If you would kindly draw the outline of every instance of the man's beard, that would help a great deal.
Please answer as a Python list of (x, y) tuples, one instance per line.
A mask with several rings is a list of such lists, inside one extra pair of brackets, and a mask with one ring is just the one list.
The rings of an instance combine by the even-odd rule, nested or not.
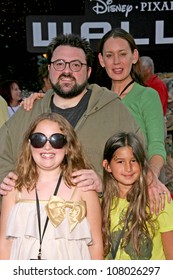
[(58, 84), (60, 83), (54, 84), (51, 83), (52, 87), (52, 88), (58, 96), (63, 97), (65, 99), (69, 99), (77, 96), (81, 94), (86, 87), (88, 83), (88, 80), (87, 80), (82, 84), (80, 85), (76, 83), (69, 91), (63, 91), (62, 87)]

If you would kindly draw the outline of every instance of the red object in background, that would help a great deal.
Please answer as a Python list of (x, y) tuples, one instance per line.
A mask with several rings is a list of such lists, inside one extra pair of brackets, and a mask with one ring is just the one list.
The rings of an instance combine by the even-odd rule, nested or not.
[(173, 194), (171, 194), (172, 200), (173, 198)]

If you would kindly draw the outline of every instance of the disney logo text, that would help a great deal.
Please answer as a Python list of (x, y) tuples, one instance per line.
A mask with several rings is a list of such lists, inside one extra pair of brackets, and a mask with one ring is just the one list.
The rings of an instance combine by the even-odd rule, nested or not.
[(125, 13), (125, 17), (128, 17), (128, 13), (132, 11), (133, 7), (132, 5), (122, 5), (120, 4), (116, 5), (112, 5), (113, 1), (114, 0), (108, 0), (105, 2), (101, 0), (94, 0), (97, 2), (95, 6), (92, 8), (96, 14), (103, 14), (107, 12), (110, 13), (120, 12)]

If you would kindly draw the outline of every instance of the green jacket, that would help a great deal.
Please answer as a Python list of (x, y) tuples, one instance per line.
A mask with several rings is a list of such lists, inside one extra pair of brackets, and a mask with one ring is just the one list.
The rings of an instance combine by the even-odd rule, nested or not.
[[(85, 154), (88, 158), (95, 169), (101, 176), (102, 172), (102, 162), (104, 146), (107, 139), (115, 133), (120, 131), (135, 132), (140, 138), (142, 142), (144, 139), (140, 129), (130, 113), (123, 104), (117, 95), (106, 88), (102, 88), (95, 84), (89, 86), (92, 90), (92, 91), (87, 110), (78, 122), (75, 128), (76, 133), (81, 141)], [(51, 112), (50, 106), (51, 96), (55, 93), (51, 90), (47, 92), (42, 100), (36, 100), (32, 110), (28, 112), (21, 108), (1, 127), (0, 132), (0, 182), (2, 182), (3, 178), (7, 175), (9, 171), (13, 171), (15, 166), (17, 155), (25, 132), (32, 121), (40, 114), (44, 112)]]
[(133, 116), (136, 121), (139, 125), (145, 137), (145, 141), (147, 146), (147, 156), (149, 160), (155, 155), (160, 155), (166, 161), (166, 152), (164, 138), (164, 120), (163, 111), (159, 95), (153, 88), (147, 87), (142, 86), (135, 82), (132, 89), (129, 92), (122, 100), (122, 103), (126, 106)]

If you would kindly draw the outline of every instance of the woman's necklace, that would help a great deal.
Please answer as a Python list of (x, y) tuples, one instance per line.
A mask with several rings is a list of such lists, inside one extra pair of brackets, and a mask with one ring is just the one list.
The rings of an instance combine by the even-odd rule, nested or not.
[(119, 95), (120, 97), (124, 91), (133, 83), (134, 83), (134, 80), (131, 80), (125, 87), (121, 92)]
[(9, 106), (13, 112), (14, 114), (15, 112), (15, 111), (11, 105)]

